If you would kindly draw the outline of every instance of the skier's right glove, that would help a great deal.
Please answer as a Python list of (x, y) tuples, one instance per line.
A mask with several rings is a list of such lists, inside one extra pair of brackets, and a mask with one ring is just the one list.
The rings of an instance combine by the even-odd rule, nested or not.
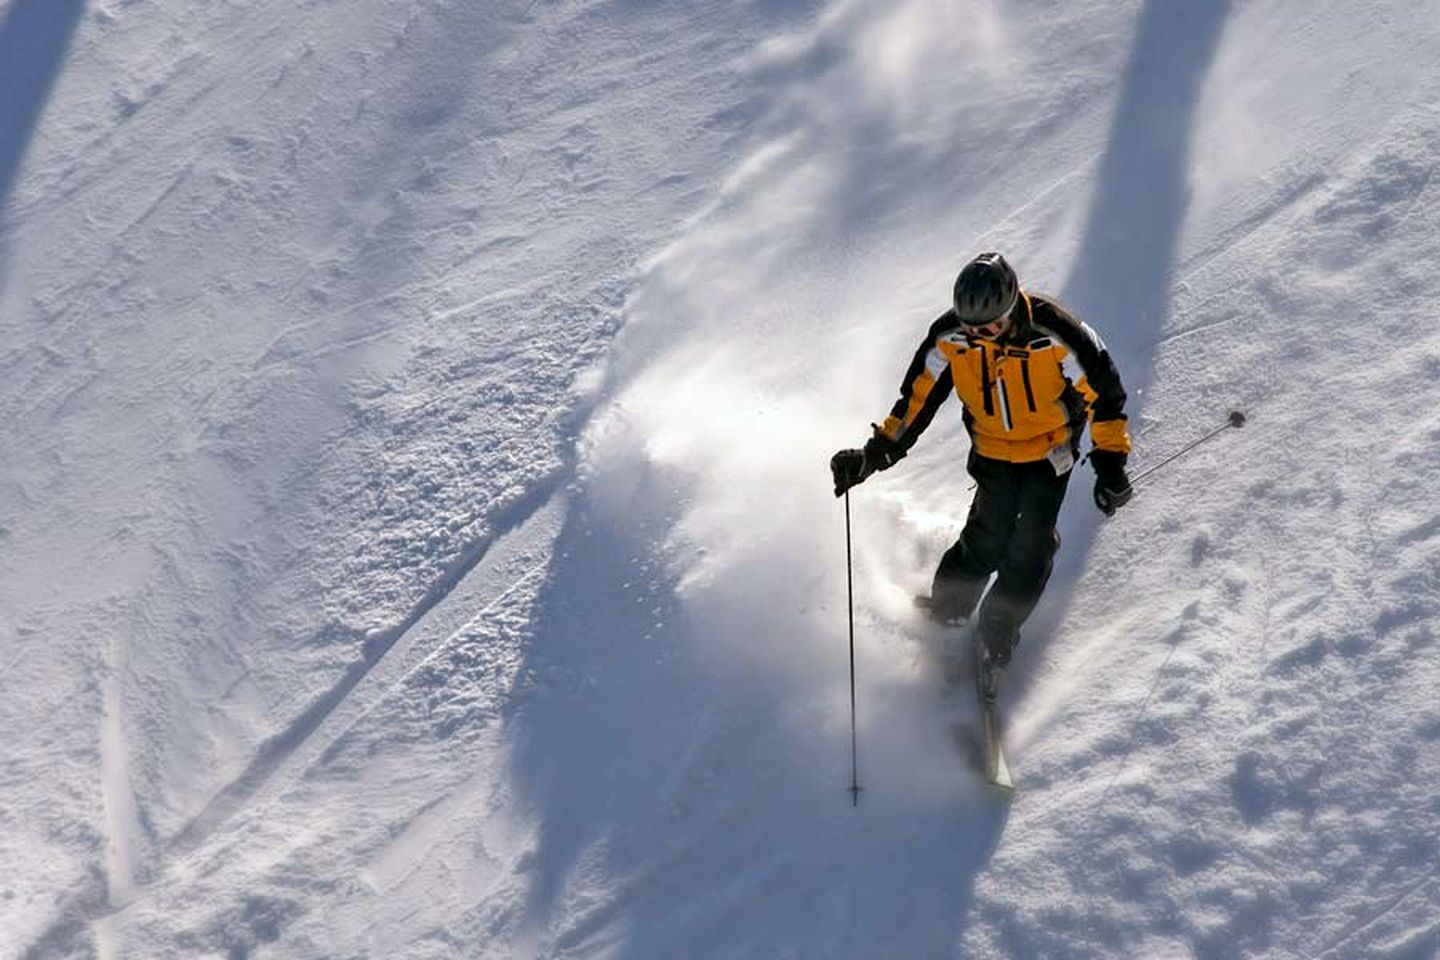
[(1133, 490), (1125, 470), (1127, 455), (1118, 452), (1098, 449), (1091, 452), (1090, 461), (1095, 474), (1094, 500), (1098, 508), (1107, 516), (1112, 516), (1116, 510), (1128, 503), (1133, 496)]
[(886, 469), (905, 456), (906, 452), (893, 440), (877, 432), (866, 443), (863, 449), (847, 449), (837, 452), (832, 458), (830, 463), (836, 496), (840, 497), (850, 488), (862, 482), (873, 472)]
[(834, 454), (830, 462), (836, 497), (840, 497), (849, 489), (863, 481), (870, 471), (865, 469), (865, 456), (862, 449), (842, 449)]

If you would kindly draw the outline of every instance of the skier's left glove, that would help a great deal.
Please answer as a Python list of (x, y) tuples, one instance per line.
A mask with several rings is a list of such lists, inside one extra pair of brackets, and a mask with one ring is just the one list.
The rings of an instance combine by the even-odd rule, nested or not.
[(1126, 454), (1117, 452), (1097, 449), (1091, 452), (1090, 459), (1095, 475), (1094, 500), (1097, 507), (1107, 516), (1112, 516), (1116, 510), (1128, 503), (1133, 498), (1133, 488), (1125, 472)]
[(893, 440), (877, 432), (866, 443), (863, 449), (848, 449), (837, 452), (832, 458), (830, 464), (837, 497), (841, 496), (850, 488), (862, 482), (872, 473), (886, 469), (905, 456), (906, 452)]

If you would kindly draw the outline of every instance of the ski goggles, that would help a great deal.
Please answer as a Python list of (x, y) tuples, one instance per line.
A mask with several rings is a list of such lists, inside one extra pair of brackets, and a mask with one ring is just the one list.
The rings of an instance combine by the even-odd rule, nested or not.
[(972, 324), (961, 321), (961, 326), (967, 334), (985, 339), (993, 339), (1001, 334), (1009, 327), (1015, 308), (1013, 304), (1010, 309), (993, 320), (980, 324)]

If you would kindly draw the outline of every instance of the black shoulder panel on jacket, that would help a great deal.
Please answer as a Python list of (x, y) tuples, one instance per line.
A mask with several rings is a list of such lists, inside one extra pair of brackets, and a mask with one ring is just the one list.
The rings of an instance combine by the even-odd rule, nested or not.
[[(933, 323), (915, 353), (902, 382), (900, 397), (891, 409), (891, 416), (902, 420), (908, 410), (916, 382), (925, 370), (928, 357), (938, 338), (959, 326), (953, 310), (949, 310)], [(931, 422), (937, 411), (952, 390), (951, 374), (948, 365), (937, 378), (922, 408), (907, 429), (896, 439), (902, 450), (908, 451)]]
[(1125, 419), (1126, 392), (1115, 364), (1099, 335), (1090, 327), (1050, 297), (1031, 293), (1030, 297), (1033, 308), (1033, 323), (1037, 333), (1042, 331), (1051, 334), (1065, 346), (1078, 362), (1089, 384), (1097, 396), (1093, 406), (1093, 418), (1099, 421)]
[(932, 344), (934, 340), (943, 335), (958, 329), (961, 325), (952, 307), (937, 318), (931, 326), (928, 333), (928, 338)]

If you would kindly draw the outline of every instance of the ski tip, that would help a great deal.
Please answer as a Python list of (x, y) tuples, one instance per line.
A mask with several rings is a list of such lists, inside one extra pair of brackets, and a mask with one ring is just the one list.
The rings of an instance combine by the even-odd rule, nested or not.
[(1006, 758), (1003, 752), (997, 751), (995, 770), (991, 776), (987, 778), (991, 784), (1010, 793), (1015, 792), (1015, 784)]

